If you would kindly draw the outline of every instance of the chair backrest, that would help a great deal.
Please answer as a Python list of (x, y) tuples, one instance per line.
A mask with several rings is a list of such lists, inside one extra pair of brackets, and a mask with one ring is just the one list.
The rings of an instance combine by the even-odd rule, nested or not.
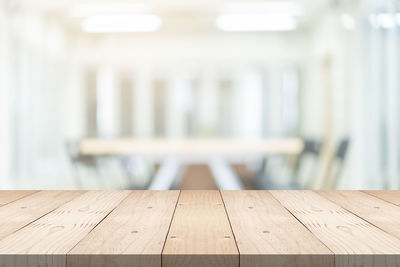
[(65, 147), (68, 155), (70, 159), (74, 159), (78, 157), (79, 153), (77, 143), (75, 141), (71, 141), (69, 140), (65, 142)]
[(330, 189), (336, 189), (340, 179), (340, 177), (344, 168), (344, 164), (347, 156), (350, 144), (350, 139), (347, 137), (340, 139), (336, 151), (332, 158), (331, 162), (328, 169), (327, 177), (327, 188)]
[(320, 154), (322, 148), (323, 142), (318, 140), (314, 140), (308, 139), (310, 140), (304, 140), (304, 148), (302, 152), (302, 154), (313, 154), (317, 156)]
[[(303, 141), (304, 145), (303, 149), (291, 165), (289, 172), (289, 176), (292, 180), (292, 184), (290, 185), (294, 188), (302, 188), (306, 187), (305, 184), (309, 183), (309, 178), (314, 177), (317, 169), (319, 159), (323, 146), (324, 142), (320, 140), (304, 139)], [(265, 187), (265, 178), (268, 178), (268, 171), (266, 171), (269, 166), (270, 157), (264, 157), (253, 179), (258, 187), (261, 180), (264, 183), (260, 186)], [(308, 179), (301, 179), (300, 176), (306, 176)], [(306, 181), (299, 181), (304, 180)], [(272, 183), (271, 181), (268, 182)]]
[(303, 187), (310, 183), (310, 179), (314, 177), (318, 168), (319, 159), (324, 143), (323, 141), (315, 139), (303, 139), (304, 147), (302, 151), (299, 155), (296, 161), (293, 169), (292, 180), (297, 183), (299, 187)]
[(336, 159), (341, 161), (342, 163), (346, 158), (347, 154), (350, 143), (350, 142), (349, 138), (344, 138), (339, 142), (338, 147), (335, 156)]
[(65, 144), (66, 150), (69, 157), (69, 158), (73, 164), (77, 163), (82, 164), (89, 165), (91, 166), (96, 164), (96, 157), (92, 156), (84, 155), (81, 154), (79, 150), (79, 141), (72, 140), (68, 140)]

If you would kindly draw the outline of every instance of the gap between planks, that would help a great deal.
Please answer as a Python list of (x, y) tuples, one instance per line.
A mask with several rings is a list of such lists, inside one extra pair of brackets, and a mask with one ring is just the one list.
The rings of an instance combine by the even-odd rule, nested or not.
[(66, 259), (67, 252), (74, 246), (94, 228), (98, 223), (103, 218), (128, 195), (127, 191), (90, 191), (84, 193), (69, 201), (34, 222), (11, 234), (0, 240), (0, 262), (6, 262), (8, 266), (64, 266), (67, 264)]
[(400, 240), (377, 227), (366, 220), (347, 210), (340, 205), (315, 192), (309, 191), (271, 191), (275, 198), (305, 225), (309, 230), (335, 253), (335, 266), (396, 266), (400, 265)]
[(239, 255), (236, 243), (233, 238), (233, 234), (223, 202), (220, 192), (216, 190), (210, 191), (202, 191), (198, 190), (186, 191), (181, 192), (165, 245), (162, 256), (163, 267), (176, 267), (191, 266), (196, 267), (211, 266), (215, 267), (220, 266), (239, 266)]
[[(399, 247), (400, 230), (396, 230), (400, 220), (399, 212), (400, 208), (395, 203), (399, 196), (398, 192), (390, 192), (388, 198), (381, 192), (376, 191), (380, 198), (367, 191), (320, 191), (316, 192), (308, 191), (250, 191), (256, 194), (266, 194), (267, 203), (259, 203), (257, 207), (250, 210), (243, 209), (249, 214), (261, 207), (260, 211), (267, 211), (275, 215), (270, 218), (278, 226), (280, 216), (289, 220), (294, 220), (331, 250), (335, 252), (336, 266), (359, 264), (386, 266), (392, 266), (399, 263)], [(246, 251), (239, 244), (244, 235), (240, 236), (237, 226), (238, 220), (232, 212), (232, 204), (223, 197), (227, 194), (243, 194), (247, 191), (214, 191), (218, 195), (210, 196), (203, 196), (199, 199), (207, 200), (204, 205), (197, 203), (186, 196), (188, 191), (179, 191), (178, 195), (173, 206), (173, 210), (163, 234), (164, 240), (159, 253), (152, 254), (159, 258), (160, 262), (159, 266), (185, 266), (180, 264), (188, 261), (204, 263), (211, 259), (211, 266), (219, 261), (215, 261), (216, 253), (206, 253), (199, 255), (176, 253), (171, 253), (171, 238), (175, 233), (174, 219), (178, 216), (176, 223), (186, 224), (184, 215), (189, 214), (185, 207), (190, 204), (201, 212), (211, 207), (214, 215), (219, 218), (225, 218), (224, 232), (229, 229), (233, 237), (231, 240), (236, 247), (236, 252), (230, 254), (225, 258), (221, 257), (221, 263), (216, 266), (239, 266), (242, 262), (238, 262), (246, 255)], [(102, 229), (121, 206), (135, 191), (128, 194), (101, 218), (91, 226), (92, 228), (83, 235), (69, 251), (71, 252), (91, 236)], [(33, 205), (30, 200), (33, 196), (45, 191), (40, 191), (15, 200), (1, 207), (0, 212), (7, 207), (19, 207), (21, 203), (29, 204), (33, 207), (41, 207), (40, 203)], [(48, 217), (55, 212), (51, 211), (35, 219), (35, 224), (31, 222), (11, 235), (22, 237), (19, 233)], [(344, 248), (351, 243), (361, 246), (361, 251), (349, 246), (347, 250), (341, 251), (335, 242), (335, 235), (339, 235)], [(319, 224), (323, 227), (323, 222), (332, 227), (328, 232), (332, 231), (333, 235), (326, 235), (314, 226)], [(41, 256), (34, 262), (41, 263), (57, 263), (58, 261), (50, 256), (46, 257)], [(258, 260), (256, 256), (248, 263), (243, 260), (243, 266), (260, 266), (251, 262), (251, 261), (262, 262), (264, 253), (261, 254)], [(219, 198), (224, 209), (216, 209), (214, 204)], [(262, 228), (272, 222), (267, 220), (261, 222)], [(78, 198), (78, 195), (60, 206), (64, 206)], [(67, 262), (68, 257), (65, 252), (65, 261), (63, 265), (73, 266)], [(341, 231), (350, 231), (351, 235), (346, 237)], [(254, 220), (249, 220), (246, 225), (254, 225)], [(311, 222), (304, 214), (312, 217)], [(250, 251), (249, 255), (258, 256)], [(277, 207), (282, 207), (282, 211), (278, 211)], [(376, 244), (370, 244), (372, 238)], [(242, 209), (239, 202), (238, 211)], [(196, 191), (200, 196), (202, 191)], [(165, 255), (167, 260), (162, 262)], [(367, 236), (372, 233), (371, 239)], [(300, 238), (294, 235), (290, 237)], [(4, 242), (0, 241), (0, 247)], [(19, 246), (25, 246), (21, 242)], [(374, 250), (368, 250), (368, 246)], [(189, 235), (188, 239), (194, 237)], [(14, 239), (7, 239), (8, 242)], [(218, 226), (218, 221), (214, 221)], [(389, 197), (392, 202), (388, 201)], [(183, 249), (189, 248), (179, 247)]]
[(236, 237), (240, 258), (241, 266), (306, 266), (334, 266), (334, 254), (319, 240), (294, 216), (272, 196), (270, 191), (221, 191), (229, 219), (232, 225), (232, 229)]
[(143, 266), (150, 267), (161, 266), (161, 254), (179, 195), (180, 191), (133, 191), (106, 217), (67, 254), (68, 266)]

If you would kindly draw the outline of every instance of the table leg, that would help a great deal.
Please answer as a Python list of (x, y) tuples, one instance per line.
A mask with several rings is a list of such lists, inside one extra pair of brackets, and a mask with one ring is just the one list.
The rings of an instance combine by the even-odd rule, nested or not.
[(175, 180), (179, 175), (182, 165), (180, 160), (176, 157), (171, 157), (166, 159), (162, 162), (162, 163), (159, 169), (153, 179), (149, 187), (149, 190), (169, 190), (172, 186), (174, 184)]
[(222, 158), (216, 157), (212, 159), (211, 159), (209, 163), (209, 167), (220, 190), (239, 190), (243, 189), (243, 185), (240, 179), (231, 167), (230, 167), (228, 163), (223, 160)]

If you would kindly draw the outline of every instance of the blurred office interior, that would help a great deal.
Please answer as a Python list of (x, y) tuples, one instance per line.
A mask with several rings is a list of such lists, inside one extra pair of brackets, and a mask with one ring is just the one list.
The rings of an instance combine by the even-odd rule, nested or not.
[(197, 189), (276, 189), (287, 188), (310, 189), (400, 189), (400, 36), (400, 0), (201, 0), (143, 0), (0, 0), (0, 189), (167, 189), (174, 188)]

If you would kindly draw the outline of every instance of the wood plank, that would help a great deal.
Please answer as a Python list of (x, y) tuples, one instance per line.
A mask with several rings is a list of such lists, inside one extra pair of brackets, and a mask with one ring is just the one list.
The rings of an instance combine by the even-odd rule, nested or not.
[(265, 266), (334, 266), (334, 256), (332, 252), (309, 231), (292, 215), (267, 191), (221, 191), (227, 212), (237, 243), (240, 255), (240, 266), (248, 267)]
[(57, 208), (63, 204), (84, 193), (85, 192), (73, 191), (40, 191), (15, 201), (4, 206), (0, 207), (0, 240), (27, 225)]
[(151, 267), (161, 266), (161, 254), (179, 195), (179, 191), (134, 191), (99, 225), (91, 232), (74, 248), (68, 254), (67, 258), (68, 266), (110, 266)]
[(393, 204), (400, 206), (400, 191), (398, 190), (384, 190), (386, 191), (378, 190), (369, 190), (365, 191), (361, 191), (363, 192), (371, 195), (384, 200)]
[(0, 207), (19, 199), (37, 192), (39, 191), (27, 190), (0, 190)]
[(308, 229), (326, 245), (329, 249), (335, 253), (335, 266), (396, 266), (400, 265), (400, 240), (374, 226), (357, 216), (318, 194), (311, 191), (271, 191), (274, 197), (305, 225)]
[(222, 200), (219, 191), (182, 191), (178, 203), (165, 246), (162, 257), (162, 263), (163, 267), (178, 267), (182, 266), (201, 267), (207, 266), (210, 267), (216, 266), (223, 267), (239, 266), (239, 255)]
[(400, 239), (400, 207), (397, 206), (375, 197), (358, 191), (320, 191), (319, 194), (341, 206), (381, 229), (395, 236)]
[(130, 193), (127, 191), (90, 191), (81, 195), (18, 231), (8, 236), (0, 241), (0, 266), (66, 266), (66, 254), (126, 197)]

